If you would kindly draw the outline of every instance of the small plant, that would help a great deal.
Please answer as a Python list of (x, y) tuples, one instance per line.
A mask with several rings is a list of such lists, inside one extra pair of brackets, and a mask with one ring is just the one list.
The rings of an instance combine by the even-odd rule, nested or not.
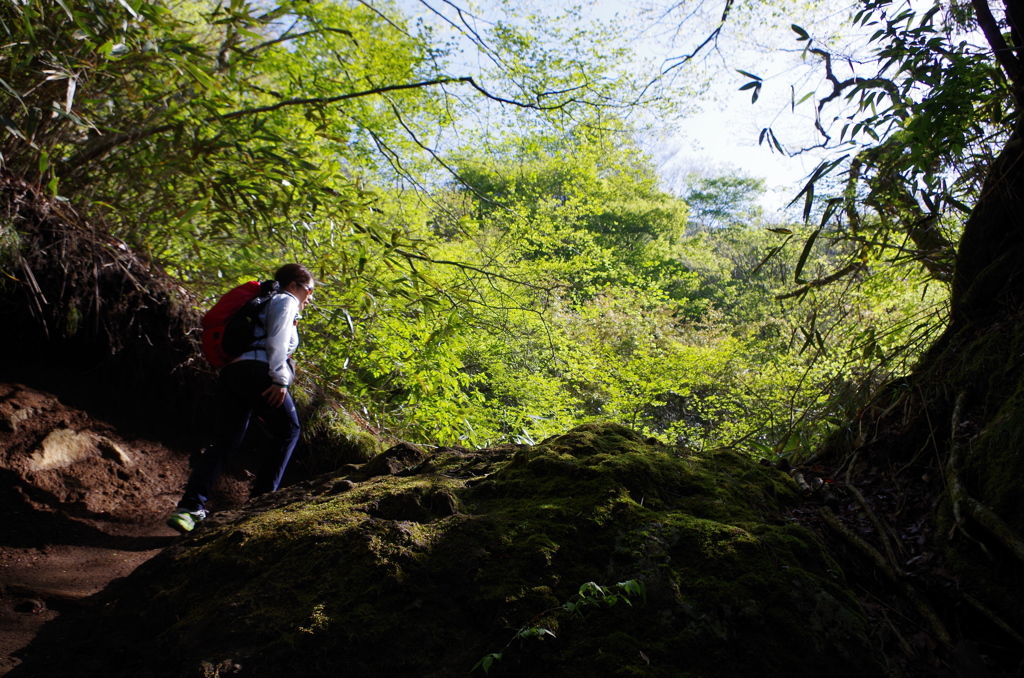
[(310, 625), (307, 627), (299, 627), (298, 629), (301, 633), (314, 634), (327, 628), (330, 622), (330, 618), (324, 613), (324, 604), (320, 603), (315, 606), (311, 614)]
[(536, 446), (537, 442), (533, 438), (527, 430), (526, 428), (522, 428), (522, 435), (517, 435), (513, 437), (513, 442), (517, 444), (524, 445)]
[(577, 594), (577, 598), (562, 605), (562, 609), (579, 614), (579, 609), (584, 606), (605, 604), (610, 608), (620, 601), (632, 606), (631, 598), (639, 598), (646, 605), (646, 592), (643, 583), (637, 580), (628, 580), (609, 587), (602, 587), (593, 582), (588, 582), (582, 585)]
[[(537, 615), (536, 619), (548, 614), (563, 611), (582, 617), (582, 610), (587, 607), (603, 606), (612, 607), (621, 601), (631, 606), (634, 600), (639, 599), (643, 604), (647, 603), (645, 586), (640, 580), (628, 580), (611, 586), (601, 586), (593, 582), (587, 582), (581, 585), (575, 597), (558, 607), (546, 610)], [(489, 653), (480, 659), (471, 669), (471, 673), (480, 668), (487, 675), (494, 662), (502, 659), (505, 651), (517, 640), (535, 638), (542, 640), (548, 636), (555, 638), (555, 633), (546, 627), (528, 625), (518, 629), (512, 638), (501, 652)]]

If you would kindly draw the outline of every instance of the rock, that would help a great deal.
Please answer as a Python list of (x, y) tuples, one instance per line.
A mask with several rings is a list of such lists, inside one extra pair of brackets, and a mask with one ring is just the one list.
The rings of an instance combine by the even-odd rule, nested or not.
[(69, 466), (84, 459), (101, 455), (111, 457), (124, 466), (130, 466), (132, 462), (128, 454), (118, 445), (106, 437), (97, 435), (87, 431), (77, 432), (70, 429), (62, 428), (50, 432), (43, 441), (38, 449), (31, 456), (29, 467), (31, 471), (45, 471)]
[(8, 432), (13, 432), (17, 430), (19, 424), (27, 419), (31, 416), (33, 411), (30, 409), (21, 409), (17, 408), (9, 402), (0, 402), (0, 430)]
[(881, 656), (869, 637), (865, 617), (838, 564), (810, 533), (781, 517), (781, 510), (801, 500), (792, 479), (731, 450), (699, 453), (649, 442), (623, 426), (592, 424), (532, 447), (430, 453), (405, 445), (375, 464), (377, 471), (337, 493), (327, 478), (258, 500), (181, 540), (124, 581), (91, 625), (78, 627), (49, 665), (34, 666), (39, 675), (76, 674), (109, 678), (174, 678), (221, 665), (253, 678), (287, 675), (406, 676), (437, 678), (468, 674), (483, 657), (502, 653), (489, 674), (572, 678), (639, 675), (698, 678), (753, 674), (765, 678), (873, 678), (884, 675)]
[(411, 443), (403, 442), (392, 447), (372, 459), (361, 467), (358, 474), (361, 478), (369, 478), (382, 475), (395, 475), (416, 464), (421, 462), (427, 458), (427, 453), (420, 447)]

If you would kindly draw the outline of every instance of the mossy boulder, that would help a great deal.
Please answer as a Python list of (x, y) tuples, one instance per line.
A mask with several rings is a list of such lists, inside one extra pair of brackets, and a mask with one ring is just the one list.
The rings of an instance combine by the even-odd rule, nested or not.
[[(584, 426), (534, 446), (509, 446), (477, 451), (450, 448), (427, 452), (406, 447), (361, 474), (325, 476), (214, 519), (134, 573), (118, 589), (101, 618), (64, 650), (77, 675), (130, 676), (465, 676), (489, 653), (503, 655), (489, 666), (490, 675), (603, 676), (882, 676), (859, 606), (844, 585), (842, 572), (810, 534), (782, 516), (783, 507), (799, 500), (788, 476), (731, 451), (694, 454), (648, 441), (625, 427), (606, 424)], [(587, 581), (610, 587), (625, 580), (643, 583), (647, 599), (587, 605), (572, 614), (563, 607)], [(514, 638), (521, 629), (540, 629), (538, 637)]]

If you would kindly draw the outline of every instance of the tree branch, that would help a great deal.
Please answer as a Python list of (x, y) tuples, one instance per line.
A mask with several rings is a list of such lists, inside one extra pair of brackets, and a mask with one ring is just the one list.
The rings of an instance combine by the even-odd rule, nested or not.
[(855, 261), (828, 276), (811, 281), (797, 289), (787, 293), (776, 295), (775, 299), (780, 301), (791, 298), (801, 296), (812, 289), (822, 287), (853, 273), (863, 270), (865, 266), (863, 262)]
[[(287, 99), (271, 104), (211, 116), (205, 119), (206, 123), (235, 119), (295, 106), (324, 106), (347, 100), (405, 90), (424, 88), (437, 85), (456, 84), (467, 84), (485, 97), (493, 101), (521, 108), (542, 111), (553, 111), (562, 109), (579, 100), (571, 99), (548, 105), (538, 103), (542, 97), (565, 92), (543, 92), (536, 95), (537, 103), (519, 101), (494, 94), (478, 84), (472, 76), (439, 78), (425, 81), (378, 87), (367, 90), (326, 97), (300, 97)], [(81, 152), (72, 157), (65, 165), (66, 171), (72, 171), (91, 161), (105, 156), (118, 147), (130, 142), (136, 142), (173, 129), (179, 123), (168, 123), (126, 133), (117, 133), (95, 139)]]
[[(975, 11), (975, 15), (978, 25), (982, 30), (997, 60), (1011, 82), (1015, 93), (1019, 92), (1021, 88), (1021, 65), (1013, 50), (1007, 44), (986, 0), (971, 0), (971, 4)], [(1017, 36), (1017, 28), (1014, 24), (1012, 14), (1011, 3), (1007, 1), (1007, 17), (1010, 22), (1013, 34)]]
[(462, 78), (441, 78), (432, 80), (378, 87), (372, 89), (326, 97), (299, 97), (286, 99), (275, 103), (236, 111), (211, 117), (208, 121), (219, 120), (228, 120), (277, 110), (293, 106), (315, 105), (323, 106), (351, 99), (382, 94), (395, 91), (423, 88), (440, 84), (463, 83), (472, 80), (471, 76)]
[(673, 61), (672, 65), (665, 67), (662, 71), (662, 75), (666, 75), (673, 70), (679, 68), (697, 56), (709, 44), (713, 42), (717, 43), (717, 39), (726, 22), (732, 7), (733, 0), (727, 0), (718, 26), (707, 36), (703, 42), (698, 45), (691, 53), (678, 57), (674, 57), (665, 61), (668, 62)]
[(830, 94), (820, 100), (816, 109), (815, 126), (824, 138), (826, 144), (831, 140), (831, 136), (827, 133), (821, 123), (821, 113), (825, 105), (836, 99), (849, 87), (865, 88), (873, 86), (883, 90), (894, 100), (898, 97), (898, 90), (896, 85), (890, 80), (881, 77), (869, 78), (854, 77), (841, 81), (834, 75), (832, 64), (832, 55), (824, 49), (814, 48), (809, 52), (822, 58), (826, 69), (825, 77), (832, 84), (833, 90)]
[(550, 292), (551, 288), (542, 286), (516, 279), (462, 262), (456, 261), (435, 259), (425, 255), (410, 252), (397, 248), (393, 250), (398, 254), (410, 260), (417, 260), (439, 265), (453, 266), (462, 270), (471, 271), (478, 273), (490, 279), (496, 279), (503, 280), (518, 286), (522, 286), (541, 291)]
[(241, 53), (247, 56), (251, 55), (258, 51), (280, 43), (319, 33), (328, 32), (338, 33), (353, 39), (353, 33), (346, 29), (327, 27), (318, 28), (293, 34), (288, 33), (294, 25), (278, 37), (242, 51)]
[(394, 102), (389, 100), (389, 104), (396, 119), (416, 145), (426, 152), (461, 184), (474, 194), (475, 197), (485, 203), (498, 207), (505, 207), (479, 192), (467, 181), (462, 177), (460, 173), (441, 158), (434, 149), (421, 142), (417, 134), (409, 127), (397, 106)]

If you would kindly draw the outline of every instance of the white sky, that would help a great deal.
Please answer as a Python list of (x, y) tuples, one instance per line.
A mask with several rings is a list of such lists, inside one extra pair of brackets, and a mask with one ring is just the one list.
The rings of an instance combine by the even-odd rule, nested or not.
[(690, 115), (674, 124), (674, 132), (661, 151), (672, 156), (658, 158), (662, 163), (662, 173), (669, 180), (674, 171), (737, 171), (748, 176), (765, 179), (769, 191), (762, 203), (767, 210), (783, 207), (798, 193), (806, 178), (820, 160), (820, 154), (810, 153), (790, 157), (779, 153), (767, 143), (758, 145), (760, 131), (767, 126), (772, 125), (781, 139), (786, 139), (783, 133), (763, 111), (750, 103), (750, 91), (738, 92), (738, 85), (730, 83), (732, 92), (723, 93), (722, 100), (705, 103), (702, 112)]
[[(692, 168), (708, 171), (734, 171), (765, 180), (769, 191), (761, 203), (767, 210), (779, 210), (792, 200), (824, 155), (819, 151), (792, 155), (781, 154), (768, 143), (758, 144), (762, 129), (770, 127), (787, 150), (815, 144), (811, 101), (791, 111), (790, 102), (822, 84), (819, 72), (803, 65), (792, 23), (804, 23), (814, 36), (812, 25), (834, 29), (847, 14), (845, 5), (814, 8), (812, 3), (797, 4), (788, 0), (774, 0), (775, 14), (764, 5), (743, 17), (734, 12), (720, 34), (717, 50), (706, 50), (707, 58), (700, 64), (693, 63), (692, 73), (706, 72), (711, 80), (707, 90), (693, 102), (697, 110), (672, 124), (665, 146), (657, 156), (665, 176)], [(722, 3), (709, 3), (704, 17), (690, 17), (690, 30), (678, 37), (649, 30), (637, 44), (637, 50), (659, 58), (692, 52), (719, 20)], [(751, 103), (751, 91), (738, 89), (751, 80), (737, 69), (760, 75), (765, 80), (757, 103)], [(625, 14), (645, 0), (614, 0)], [(688, 4), (701, 10), (706, 4), (697, 0)], [(607, 9), (609, 0), (603, 0), (599, 6)], [(813, 82), (805, 80), (812, 73)]]
[[(689, 104), (695, 111), (663, 126), (659, 141), (650, 148), (667, 181), (693, 170), (727, 173), (734, 171), (765, 180), (770, 192), (761, 203), (771, 212), (791, 201), (822, 156), (814, 152), (789, 158), (758, 142), (761, 129), (771, 126), (784, 146), (795, 148), (813, 142), (814, 134), (810, 102), (790, 113), (791, 90), (797, 100), (808, 90), (820, 87), (820, 73), (814, 83), (799, 82), (807, 69), (801, 69), (796, 51), (800, 46), (790, 25), (796, 17), (803, 17), (809, 31), (812, 25), (837, 27), (839, 18), (846, 18), (849, 5), (820, 0), (817, 9), (814, 1), (775, 0), (770, 4), (754, 2), (734, 12), (721, 35), (718, 47), (701, 66), (678, 71), (680, 84), (689, 86), (707, 77), (710, 86)], [(684, 5), (690, 14), (680, 31), (670, 31), (681, 23), (675, 14), (659, 22), (651, 0), (590, 0), (583, 8), (584, 16), (622, 29), (622, 34), (640, 58), (659, 66), (666, 58), (691, 51), (717, 24), (725, 0), (696, 0)], [(520, 13), (552, 14), (568, 3), (557, 0), (480, 0), (470, 5), (476, 15), (485, 19), (500, 16), (503, 1)], [(751, 105), (751, 92), (738, 90), (749, 79), (735, 70), (742, 69), (766, 78), (759, 102)], [(453, 16), (452, 6), (444, 0), (399, 0), (416, 15), (424, 13), (424, 2)]]

